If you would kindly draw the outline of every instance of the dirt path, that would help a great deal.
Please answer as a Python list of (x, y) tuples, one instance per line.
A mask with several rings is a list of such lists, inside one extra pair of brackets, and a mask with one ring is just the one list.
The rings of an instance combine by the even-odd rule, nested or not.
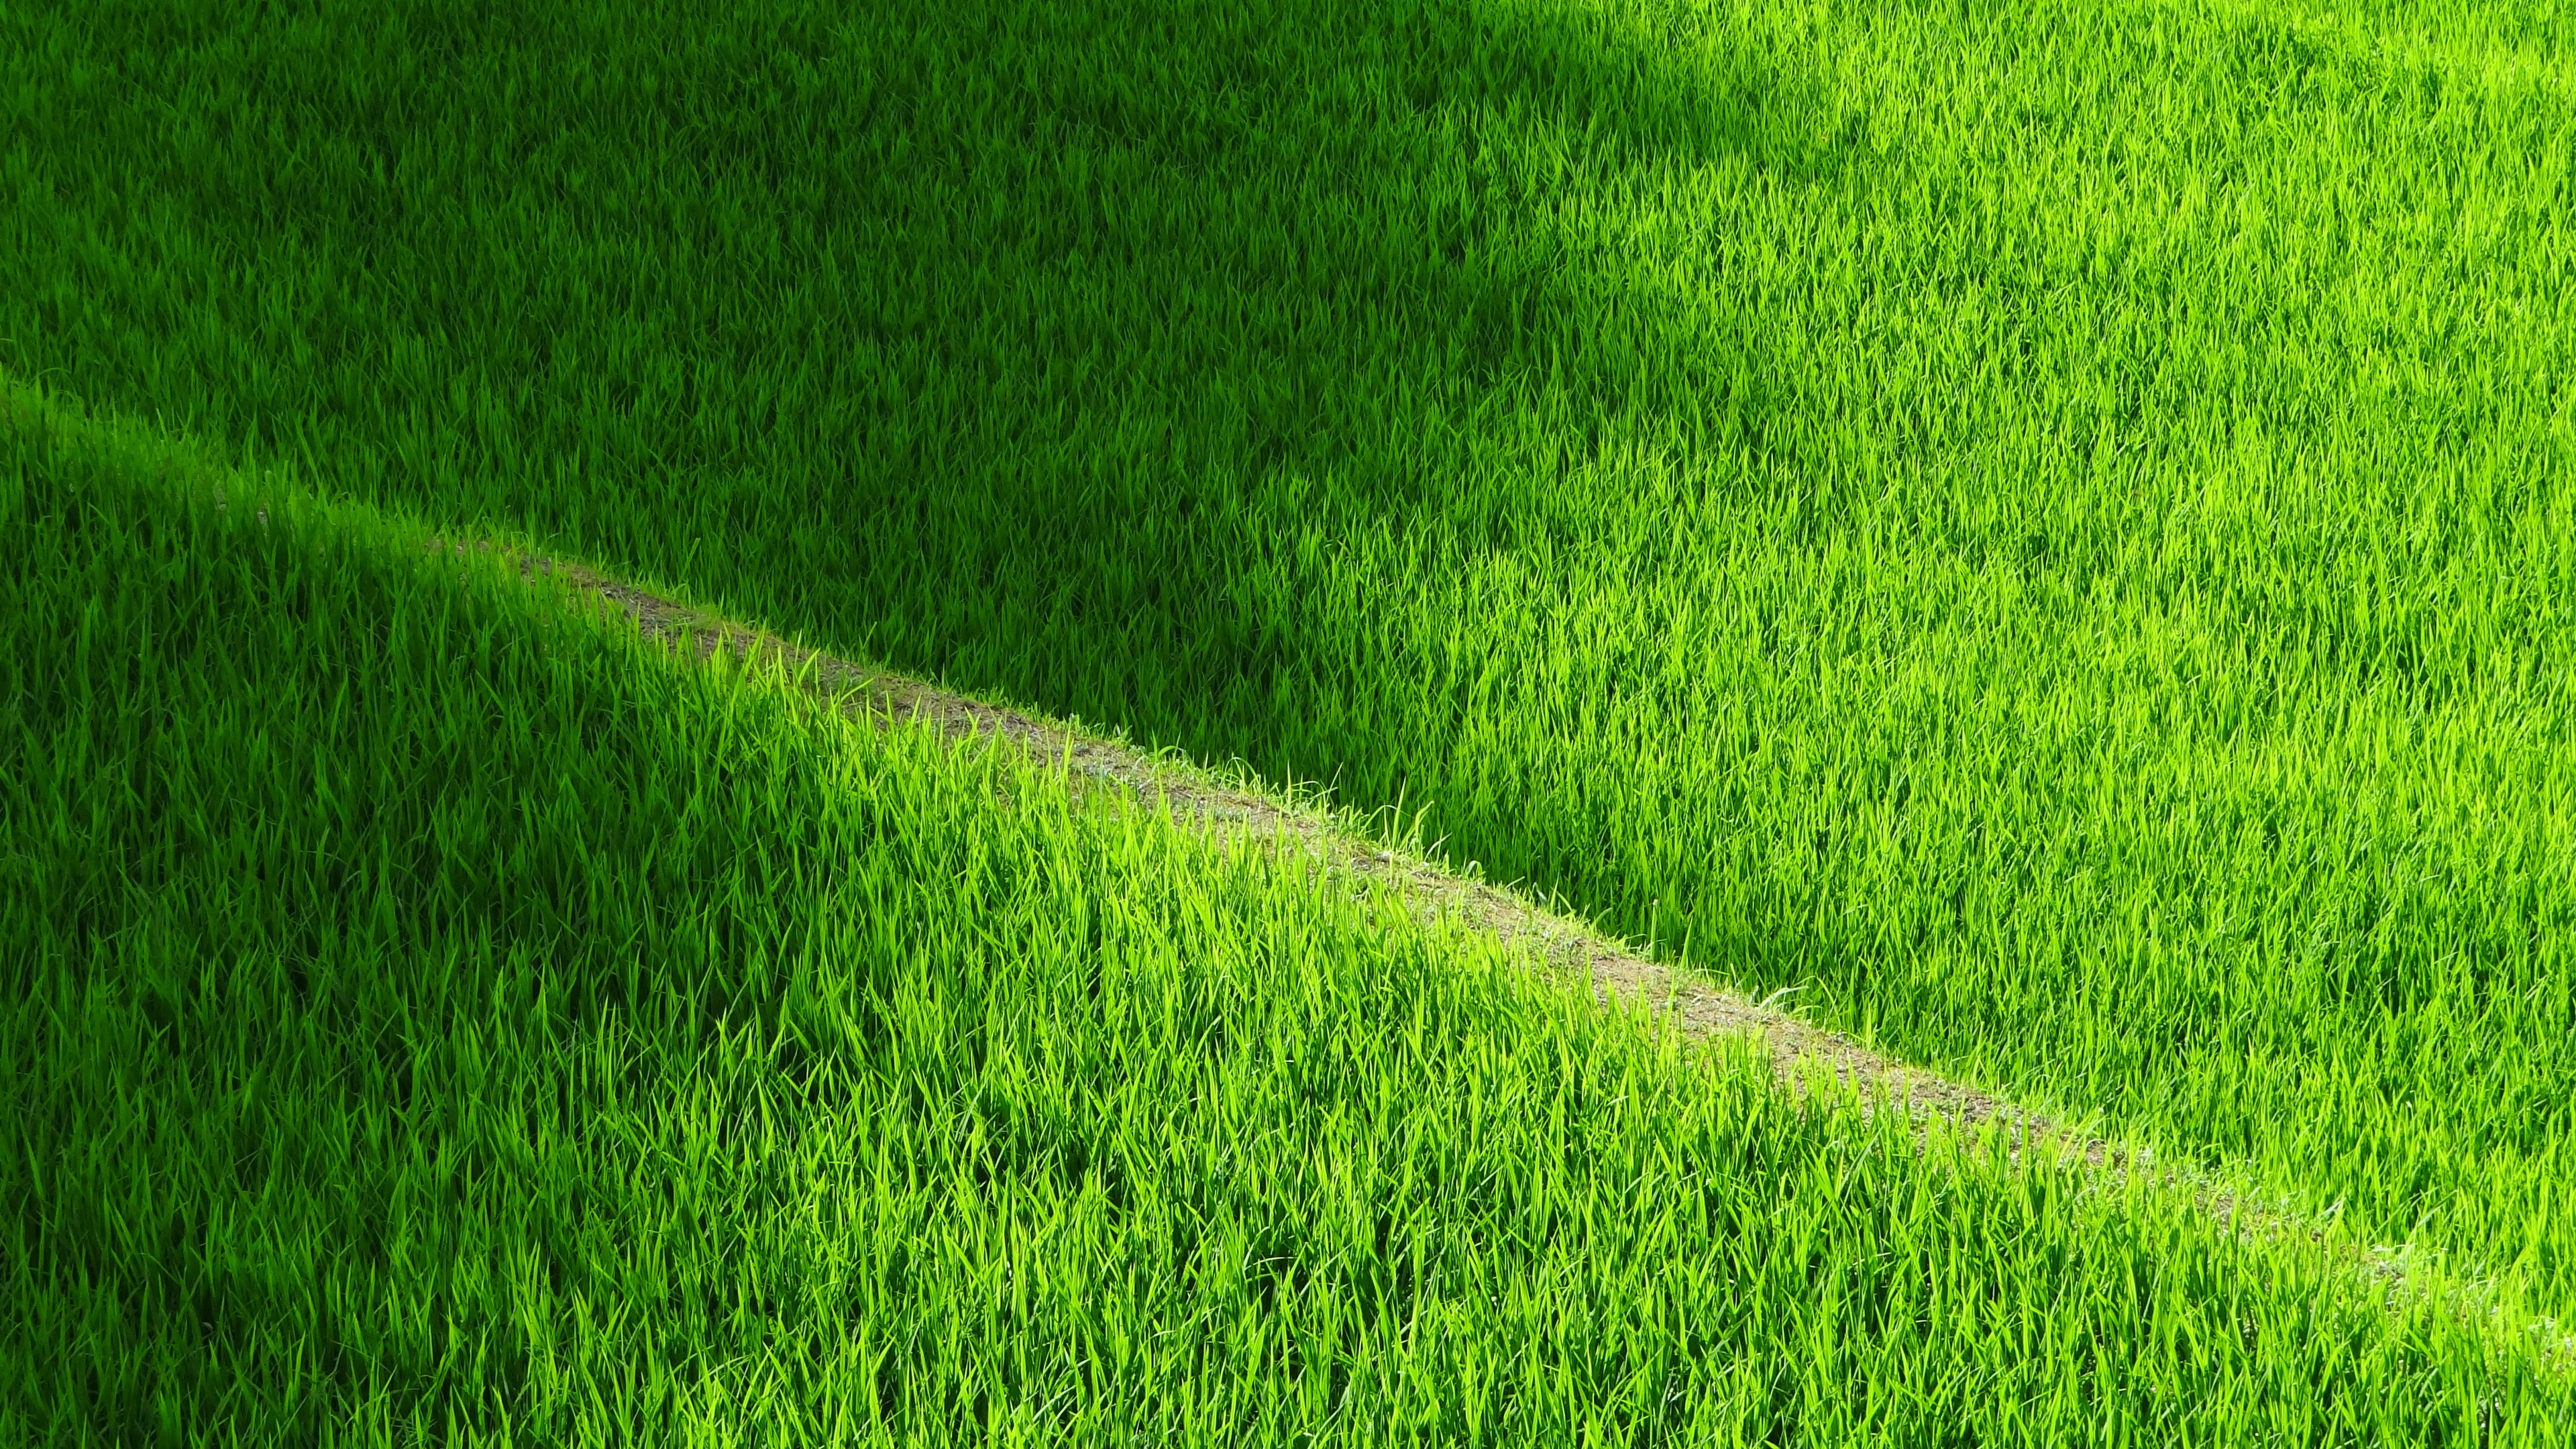
[[(550, 578), (627, 616), (646, 637), (672, 644), (692, 639), (701, 658), (719, 649), (804, 670), (816, 691), (844, 700), (845, 711), (880, 721), (919, 719), (953, 738), (996, 738), (1046, 765), (1064, 764), (1081, 780), (1140, 801), (1167, 803), (1174, 815), (1304, 848), (1313, 858), (1392, 887), (1420, 919), (1448, 915), (1510, 942), (1530, 944), (1572, 984), (1588, 981), (1595, 1001), (1639, 1000), (1695, 1037), (1737, 1034), (1760, 1040), (1785, 1088), (1804, 1095), (1821, 1075), (1908, 1111), (1918, 1123), (1917, 1140), (1937, 1122), (1963, 1129), (2001, 1123), (2019, 1155), (2043, 1144), (2114, 1181), (2140, 1175), (2188, 1195), (2240, 1236), (2326, 1243), (2326, 1225), (2241, 1195), (2200, 1167), (2081, 1132), (1976, 1087), (1915, 1067), (1697, 976), (1653, 962), (1618, 940), (1505, 889), (1384, 847), (1321, 811), (1228, 783), (1202, 769), (899, 674), (797, 646), (575, 564), (519, 556), (522, 578)], [(2486, 1285), (2415, 1270), (2416, 1257), (2404, 1248), (2344, 1243), (2335, 1248), (2358, 1271), (2393, 1292), (2428, 1288), (2468, 1318), (2500, 1318)], [(2565, 1338), (2549, 1356), (2576, 1372), (2576, 1335)], [(464, 552), (467, 546), (434, 539), (427, 546)]]

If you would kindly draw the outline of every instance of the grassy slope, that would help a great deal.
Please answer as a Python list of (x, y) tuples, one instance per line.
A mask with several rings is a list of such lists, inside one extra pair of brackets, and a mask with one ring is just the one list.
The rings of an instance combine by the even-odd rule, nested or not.
[(680, 6), (12, 6), (0, 275), (0, 359), (259, 456), (327, 457), (333, 482), (446, 519), (504, 519), (826, 641), (1342, 789), (1345, 804), (1432, 803), (1428, 829), (1500, 875), (1525, 877), (1914, 1056), (2258, 1168), (2307, 1203), (2486, 1262), (2554, 1308), (2576, 1307), (2576, 1011), (2566, 653), (2576, 578), (2566, 23), (2496, 5), (2267, 8), (2199, 3), (1717, 8), (1662, 3), (1208, 4), (1185, 0), (744, 7), (720, 30)]
[(1427, 940), (1394, 909), (1141, 816), (1070, 806), (1061, 785), (1003, 757), (847, 724), (775, 682), (680, 664), (409, 532), (205, 471), (188, 452), (17, 405), (0, 442), (0, 685), (15, 703), (1, 744), (0, 1195), (14, 1224), (0, 1272), (0, 1437), (170, 1441), (629, 1441), (670, 1433), (803, 1446), (879, 1433), (926, 1442), (1326, 1441), (1820, 1443), (2502, 1442), (2566, 1429), (2570, 1387), (2430, 1309), (2382, 1306), (2359, 1280), (2307, 1251), (2235, 1245), (2187, 1204), (1942, 1150), (1917, 1159), (1899, 1132), (1786, 1107), (1761, 1064), (1708, 1056), (1549, 994), (1473, 939)]

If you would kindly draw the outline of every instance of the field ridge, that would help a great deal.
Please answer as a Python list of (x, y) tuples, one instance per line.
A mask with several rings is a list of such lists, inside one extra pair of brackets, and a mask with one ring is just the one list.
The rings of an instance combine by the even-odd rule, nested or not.
[[(1062, 768), (1069, 789), (1166, 810), (1177, 820), (1219, 834), (1306, 851), (1323, 870), (1343, 870), (1392, 891), (1418, 920), (1449, 917), (1509, 944), (1532, 948), (1566, 985), (1585, 980), (1598, 1006), (1639, 1005), (1693, 1040), (1728, 1035), (1758, 1039), (1782, 1088), (1798, 1098), (1821, 1087), (1910, 1112), (1921, 1133), (1937, 1123), (1965, 1133), (1992, 1126), (2010, 1134), (2016, 1159), (2025, 1150), (2073, 1160), (2116, 1181), (2133, 1173), (2190, 1195), (2212, 1216), (2247, 1237), (2325, 1240), (2330, 1227), (2280, 1204), (2264, 1202), (2202, 1165), (2088, 1131), (2087, 1125), (1903, 1060), (1740, 991), (1686, 964), (1663, 963), (1596, 926), (1532, 900), (1514, 883), (1498, 884), (1434, 858), (1431, 851), (1369, 828), (1368, 819), (1240, 772), (1232, 779), (1175, 751), (1140, 750), (1116, 731), (1063, 720), (809, 646), (579, 562), (493, 542), (431, 536), (424, 548), (496, 553), (527, 582), (558, 584), (576, 601), (622, 616), (648, 640), (707, 659), (722, 651), (741, 664), (778, 670), (861, 721), (926, 725), (952, 745), (984, 740), (1012, 748), (1034, 764)], [(2484, 1282), (2427, 1272), (2423, 1249), (2411, 1244), (2355, 1243), (2349, 1257), (2355, 1270), (2398, 1291), (2429, 1291), (2472, 1318), (2521, 1318), (2497, 1309)], [(2533, 1322), (2546, 1355), (2576, 1370), (2576, 1336)]]
[[(492, 542), (431, 536), (424, 548), (497, 553), (527, 581), (557, 583), (578, 600), (623, 615), (646, 639), (708, 659), (721, 650), (743, 664), (780, 670), (858, 720), (928, 725), (948, 742), (997, 741), (1037, 764), (1062, 767), (1069, 787), (1148, 805), (1217, 834), (1303, 849), (1325, 870), (1344, 870), (1391, 890), (1418, 920), (1450, 917), (1512, 945), (1532, 947), (1569, 987), (1581, 976), (1602, 1008), (1638, 1005), (1694, 1040), (1729, 1035), (1759, 1039), (1781, 1087), (1798, 1098), (1822, 1087), (1910, 1112), (1922, 1133), (1936, 1123), (1967, 1133), (1991, 1126), (2010, 1133), (2016, 1160), (2025, 1150), (2076, 1162), (2115, 1181), (2134, 1174), (2190, 1195), (2215, 1218), (2245, 1237), (2326, 1241), (2330, 1225), (2253, 1196), (2202, 1165), (2091, 1132), (2085, 1125), (1902, 1060), (1733, 988), (1687, 965), (1662, 963), (1600, 928), (1530, 899), (1513, 883), (1497, 884), (1367, 828), (1366, 818), (1271, 786), (1246, 772), (1232, 780), (1174, 751), (1140, 750), (1120, 736), (809, 647), (578, 562)], [(2396, 1293), (2427, 1292), (2466, 1318), (2538, 1344), (2543, 1360), (2576, 1374), (2576, 1333), (2496, 1304), (2490, 1283), (2437, 1271), (2416, 1244), (2353, 1243), (2350, 1266)]]

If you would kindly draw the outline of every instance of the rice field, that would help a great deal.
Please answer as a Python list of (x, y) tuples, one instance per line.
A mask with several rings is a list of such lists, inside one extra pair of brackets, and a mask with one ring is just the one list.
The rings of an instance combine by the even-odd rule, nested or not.
[(1349, 880), (1075, 797), (1024, 762), (845, 720), (775, 676), (681, 663), (476, 555), (463, 560), (380, 517), (229, 478), (181, 450), (30, 410), (13, 416), (0, 477), (9, 681), (22, 712), (0, 754), (12, 848), (0, 1030), (5, 1190), (23, 1226), (8, 1264), (0, 1432), (14, 1442), (1065, 1442), (1198, 1441), (1591, 1443), (1974, 1442), (2499, 1442), (2564, 1423), (2570, 1382), (2432, 1303), (2387, 1292), (2305, 1245), (2236, 1241), (2189, 1200), (1905, 1128), (1900, 1118), (1790, 1103), (1762, 1063), (1589, 1008), (1469, 932), (1426, 930)]
[(513, 582), (395, 563), (426, 532), (523, 537), (837, 649), (1319, 787), (1666, 954), (1923, 1065), (2226, 1174), (2346, 1242), (2392, 1245), (2524, 1319), (2576, 1315), (2576, 749), (2565, 682), (2576, 594), (2576, 23), (2535, 5), (2061, 0), (2025, 5), (1588, 0), (1093, 0), (684, 5), (29, 3), (0, 18), (0, 366), (127, 438), (186, 437), (211, 477), (293, 475), (267, 525), (19, 416), (10, 555), (9, 955), (18, 1303), (17, 1425), (617, 1438), (609, 1420), (776, 1438), (1342, 1437), (1651, 1442), (2544, 1442), (2571, 1429), (2563, 1386), (2508, 1337), (2384, 1295), (2299, 1248), (2239, 1244), (2146, 1184), (2113, 1190), (1769, 1096), (1756, 1068), (1548, 998), (1486, 941), (1439, 934), (1146, 820), (1093, 818), (1004, 766), (833, 721), (778, 683), (693, 672), (548, 612)]

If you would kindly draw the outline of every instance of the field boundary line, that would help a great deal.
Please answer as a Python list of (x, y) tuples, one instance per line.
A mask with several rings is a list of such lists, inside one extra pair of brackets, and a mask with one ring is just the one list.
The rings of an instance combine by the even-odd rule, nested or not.
[(1937, 1123), (1969, 1135), (1989, 1127), (2005, 1133), (2011, 1158), (2071, 1163), (2109, 1188), (2129, 1180), (2183, 1194), (2232, 1236), (2304, 1245), (2327, 1251), (2392, 1299), (2424, 1295), (2510, 1344), (2521, 1344), (2558, 1372), (2576, 1374), (2576, 1336), (2552, 1320), (2505, 1308), (2489, 1281), (2459, 1276), (2412, 1244), (2374, 1244), (2334, 1236), (2331, 1224), (2258, 1199), (2197, 1164), (2109, 1138), (1871, 1048), (1689, 970), (1653, 961), (1629, 944), (1519, 893), (1373, 838), (1353, 819), (1248, 778), (1238, 783), (1173, 752), (1153, 752), (1070, 723), (797, 643), (576, 562), (494, 544), (431, 537), (423, 547), (496, 555), (525, 581), (552, 580), (589, 605), (623, 617), (647, 641), (709, 661), (720, 650), (745, 666), (773, 668), (850, 716), (883, 727), (907, 721), (932, 728), (951, 744), (995, 741), (1041, 766), (1063, 768), (1073, 789), (1100, 790), (1216, 834), (1297, 848), (1328, 870), (1338, 868), (1393, 891), (1417, 921), (1430, 925), (1445, 919), (1535, 952), (1567, 989), (1587, 985), (1597, 1006), (1639, 1005), (1692, 1040), (1734, 1035), (1758, 1042), (1781, 1088), (1802, 1099), (1824, 1090), (1858, 1098), (1865, 1110), (1902, 1109), (1915, 1121), (1917, 1146)]

